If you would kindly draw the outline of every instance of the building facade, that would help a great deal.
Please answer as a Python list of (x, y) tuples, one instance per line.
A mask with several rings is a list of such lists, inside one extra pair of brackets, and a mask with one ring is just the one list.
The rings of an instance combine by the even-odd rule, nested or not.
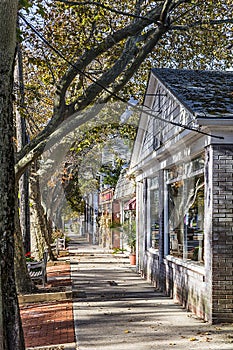
[(169, 296), (204, 319), (213, 322), (233, 322), (233, 73), (229, 72), (152, 69), (144, 101), (144, 111), (141, 116), (130, 167), (130, 173), (136, 175), (137, 219), (137, 267), (139, 272)]

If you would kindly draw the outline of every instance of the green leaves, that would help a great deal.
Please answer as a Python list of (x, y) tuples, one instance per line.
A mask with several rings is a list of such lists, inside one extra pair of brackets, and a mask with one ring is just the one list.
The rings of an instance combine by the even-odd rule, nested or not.
[[(202, 1), (198, 0), (186, 1), (171, 0), (164, 17), (160, 15), (165, 1), (142, 1), (140, 7), (135, 8), (138, 1), (123, 0), (119, 2), (111, 0), (103, 2), (108, 8), (101, 6), (93, 2), (88, 2), (70, 6), (59, 1), (48, 1), (34, 0), (32, 5), (32, 1), (26, 0), (20, 0), (20, 6), (38, 32), (50, 43), (49, 47), (38, 35), (21, 22), (21, 38), (23, 38), (25, 83), (25, 104), (31, 125), (39, 125), (39, 131), (47, 124), (56, 119), (55, 125), (59, 125), (64, 119), (97, 102), (107, 102), (110, 98), (109, 90), (113, 91), (112, 100), (116, 100), (117, 93), (121, 99), (139, 95), (142, 102), (149, 71), (151, 67), (163, 67), (201, 69), (225, 69), (232, 64), (232, 0), (212, 1)], [(76, 146), (80, 152), (83, 147), (91, 147), (91, 143)], [(163, 19), (167, 21), (163, 25), (164, 31), (160, 32), (161, 24), (158, 19)], [(129, 16), (125, 13), (136, 14), (141, 18)], [(47, 134), (53, 131), (52, 127), (48, 127)], [(95, 80), (101, 83), (96, 85)], [(31, 89), (32, 84), (35, 88)], [(60, 57), (57, 52), (61, 53)]]
[(28, 14), (29, 12), (29, 10), (32, 6), (32, 2), (29, 0), (19, 0), (19, 9), (23, 9), (27, 11)]

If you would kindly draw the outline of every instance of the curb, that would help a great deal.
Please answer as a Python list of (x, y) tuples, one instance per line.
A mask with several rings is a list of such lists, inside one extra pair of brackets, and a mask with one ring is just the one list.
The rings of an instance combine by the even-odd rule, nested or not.
[(78, 349), (76, 345), (76, 343), (69, 343), (67, 344), (61, 344), (45, 346), (33, 347), (29, 347), (25, 349), (27, 350), (76, 350)]
[(63, 292), (55, 292), (43, 293), (39, 293), (20, 295), (18, 296), (18, 300), (21, 305), (29, 303), (36, 303), (52, 301), (57, 301), (69, 299), (72, 299), (73, 295), (72, 291), (72, 287), (70, 286), (71, 287), (67, 287), (66, 286), (67, 290)]

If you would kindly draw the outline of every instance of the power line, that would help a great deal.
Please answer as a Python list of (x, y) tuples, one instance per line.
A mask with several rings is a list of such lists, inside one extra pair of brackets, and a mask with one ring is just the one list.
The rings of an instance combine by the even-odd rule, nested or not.
[(204, 135), (214, 137), (212, 138), (224, 139), (224, 137), (217, 135), (213, 135), (195, 128), (176, 122), (169, 120), (163, 119), (165, 118), (160, 117), (161, 111), (160, 111), (155, 114), (153, 110), (150, 107), (151, 112), (143, 109), (143, 105), (142, 107), (137, 106), (129, 101), (126, 100), (117, 94), (113, 92), (88, 74), (80, 69), (74, 64), (71, 62), (57, 49), (46, 39), (44, 37), (23, 15), (19, 13), (19, 16), (31, 29), (41, 40), (43, 42), (53, 51), (61, 58), (72, 67), (80, 74), (86, 77), (93, 83), (100, 87), (104, 90), (111, 96), (124, 103), (131, 107), (134, 111), (145, 114), (152, 117), (169, 124)]
[(44, 38), (44, 36), (40, 34), (34, 26), (26, 20), (26, 19), (23, 15), (19, 14), (20, 17), (44, 43), (49, 47), (61, 58), (67, 63), (71, 66), (78, 72), (100, 87), (107, 92), (112, 96), (116, 98), (122, 102), (127, 103), (127, 101), (116, 94), (107, 88), (102, 84), (97, 81), (93, 78), (87, 73), (78, 68), (77, 66), (68, 60), (66, 58), (62, 53), (51, 44), (48, 40)]

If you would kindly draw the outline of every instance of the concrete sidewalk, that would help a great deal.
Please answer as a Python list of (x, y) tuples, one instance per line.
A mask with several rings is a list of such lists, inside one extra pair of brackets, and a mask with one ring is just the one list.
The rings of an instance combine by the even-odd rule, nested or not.
[(113, 255), (105, 250), (88, 244), (82, 239), (71, 237), (69, 249), (70, 253), (71, 271), (73, 294), (73, 308), (77, 350), (92, 350), (96, 349), (103, 350), (147, 350), (151, 349), (206, 350), (233, 350), (233, 324), (213, 326), (195, 318), (192, 314), (182, 309), (179, 305), (175, 305), (172, 300), (162, 295), (136, 273), (134, 268), (130, 267), (128, 258), (123, 255)]

